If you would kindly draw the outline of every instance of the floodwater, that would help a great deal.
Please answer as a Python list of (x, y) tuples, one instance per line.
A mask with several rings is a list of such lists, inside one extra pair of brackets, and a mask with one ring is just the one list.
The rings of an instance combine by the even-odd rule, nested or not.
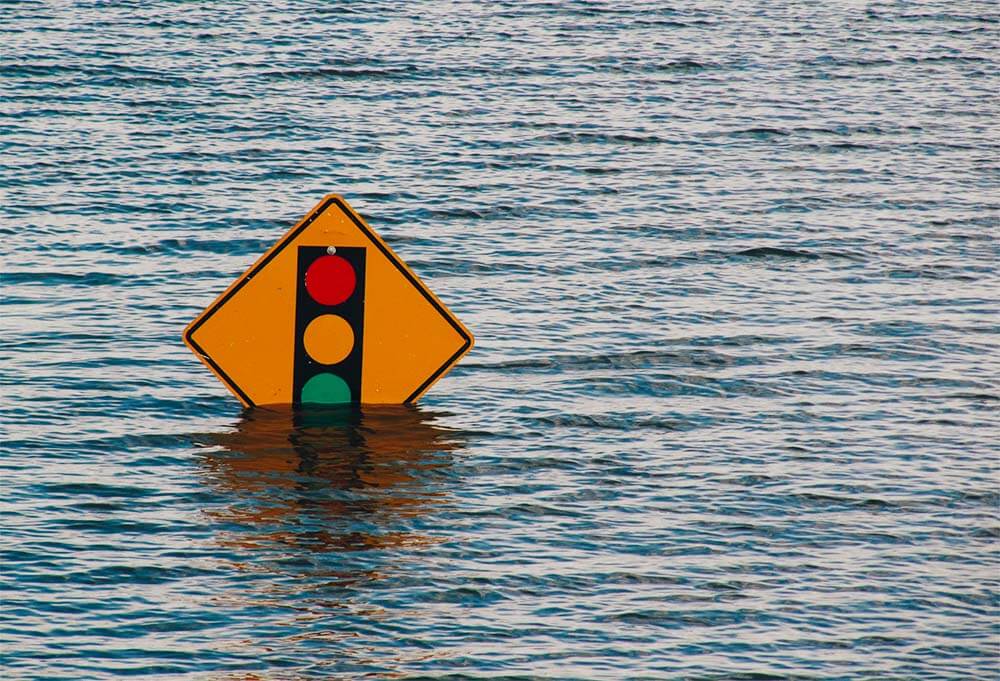
[[(997, 7), (993, 2), (699, 2), (687, 3), (12, 2), (0, 6), (0, 194), (2, 265), (2, 676), (13, 679), (140, 677), (219, 679), (491, 678), (628, 679), (997, 679), (1000, 629), (998, 155)], [(474, 351), (415, 407), (320, 413), (245, 411), (180, 342), (183, 327), (328, 191), (344, 195), (478, 337)]]

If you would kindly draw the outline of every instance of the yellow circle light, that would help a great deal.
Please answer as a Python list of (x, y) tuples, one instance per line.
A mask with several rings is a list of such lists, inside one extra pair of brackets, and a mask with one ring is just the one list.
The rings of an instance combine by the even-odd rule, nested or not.
[(326, 314), (316, 318), (307, 326), (303, 338), (304, 345), (307, 352), (312, 359), (322, 364), (334, 364), (343, 360), (351, 351), (354, 345), (354, 334), (348, 322), (338, 315)]

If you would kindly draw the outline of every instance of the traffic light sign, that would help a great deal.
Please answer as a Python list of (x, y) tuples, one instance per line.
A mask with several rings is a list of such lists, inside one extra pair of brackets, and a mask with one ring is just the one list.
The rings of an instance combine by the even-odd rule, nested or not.
[(276, 404), (409, 403), (418, 399), (470, 349), (474, 339), (465, 327), (340, 196), (329, 195), (289, 231), (186, 328), (183, 339), (199, 359), (214, 372), (245, 406)]
[(361, 378), (363, 361), (364, 331), (365, 249), (356, 247), (299, 246), (298, 251), (298, 273), (296, 290), (294, 366), (293, 371), (293, 404), (341, 404), (361, 401)]

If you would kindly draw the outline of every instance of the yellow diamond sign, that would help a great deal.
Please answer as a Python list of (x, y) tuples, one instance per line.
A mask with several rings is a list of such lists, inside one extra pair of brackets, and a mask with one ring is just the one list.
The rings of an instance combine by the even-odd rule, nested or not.
[(184, 341), (246, 407), (273, 404), (411, 403), (418, 399), (474, 345), (471, 333), (340, 196), (330, 194), (243, 274), (185, 329)]

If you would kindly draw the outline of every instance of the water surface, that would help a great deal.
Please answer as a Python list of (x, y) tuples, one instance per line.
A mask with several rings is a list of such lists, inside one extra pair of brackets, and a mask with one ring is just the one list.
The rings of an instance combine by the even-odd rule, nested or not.
[[(185, 3), (21, 2), (0, 4), (0, 195), (3, 428), (0, 640), (6, 677), (32, 679), (134, 676), (247, 680), (328, 678), (995, 679), (998, 675), (998, 472), (1000, 347), (997, 206), (996, 5), (986, 2), (704, 2), (672, 7), (659, 3)], [(474, 352), (415, 407), (297, 414), (241, 408), (180, 343), (182, 328), (327, 192), (343, 193), (478, 337)]]

